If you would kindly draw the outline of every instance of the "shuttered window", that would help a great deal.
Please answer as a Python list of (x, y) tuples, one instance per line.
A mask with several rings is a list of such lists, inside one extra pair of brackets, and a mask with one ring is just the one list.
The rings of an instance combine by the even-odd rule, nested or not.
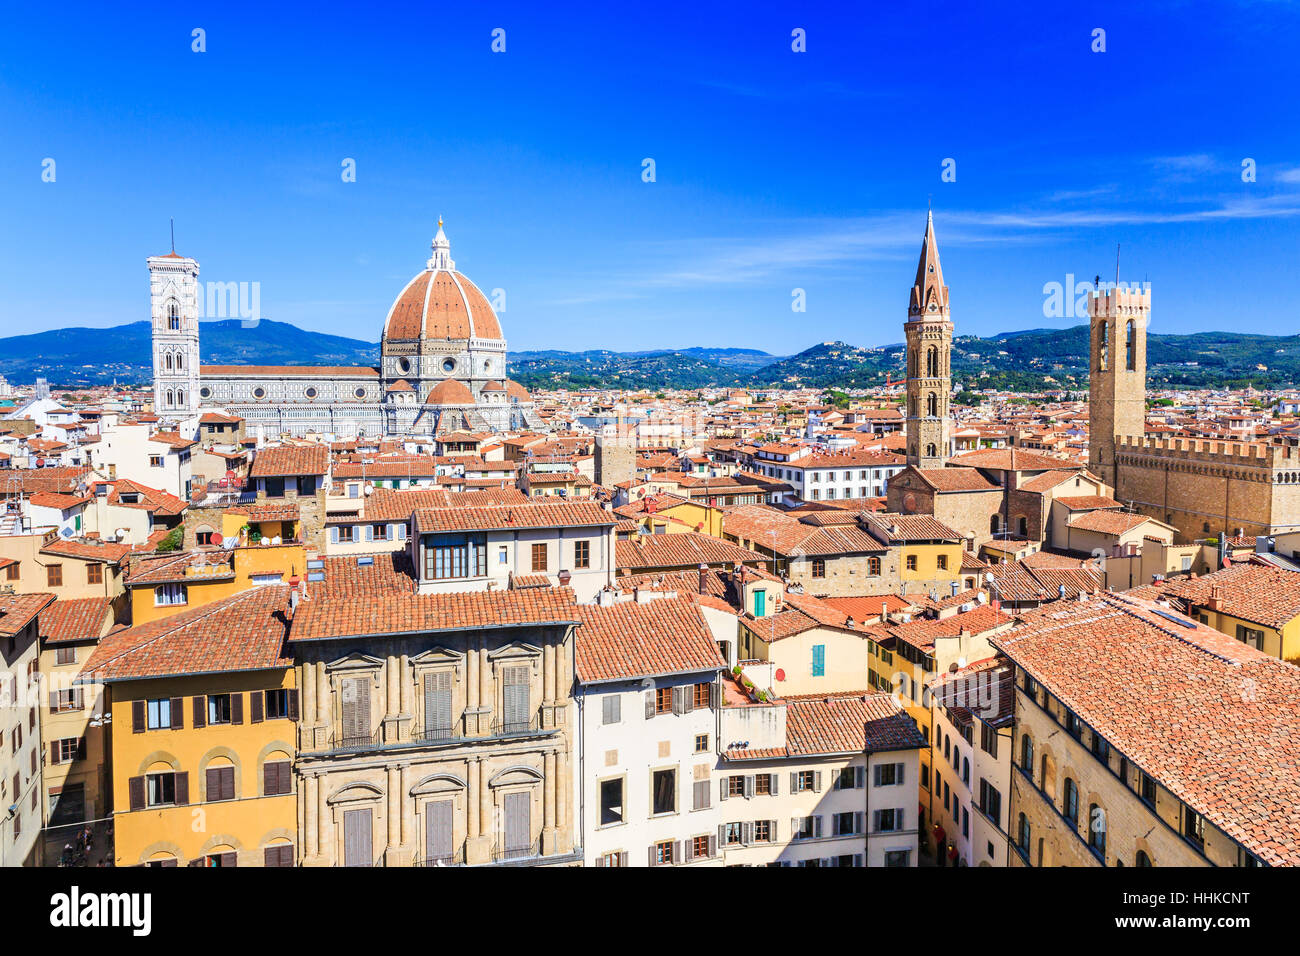
[(531, 796), (526, 792), (506, 793), (504, 804), (504, 849), (507, 857), (529, 855), (531, 848)]
[(294, 848), (292, 844), (283, 844), (264, 848), (264, 867), (282, 867), (294, 867)]
[(621, 697), (616, 694), (608, 694), (603, 697), (602, 702), (602, 724), (608, 725), (621, 722)]
[(426, 738), (446, 738), (452, 736), (452, 672), (445, 670), (426, 674), (424, 678), (424, 729)]
[(344, 812), (344, 866), (355, 867), (359, 866), (364, 867), (372, 866), (374, 862), (372, 854), (372, 811), (367, 808), (363, 809), (348, 810)]
[(529, 729), (531, 721), (529, 670), (528, 666), (505, 667), (503, 677), (503, 731), (509, 733)]
[(347, 678), (341, 682), (341, 720), (342, 746), (354, 746), (369, 741), (371, 736), (370, 678)]
[(425, 851), (426, 863), (452, 863), (454, 850), (453, 843), (453, 803), (450, 799), (427, 802), (425, 809)]
[(263, 764), (263, 787), (265, 795), (277, 795), (292, 793), (292, 782), (291, 763), (287, 761), (274, 761)]
[(233, 766), (207, 767), (205, 774), (205, 799), (210, 802), (214, 801), (231, 800), (235, 798), (235, 779)]

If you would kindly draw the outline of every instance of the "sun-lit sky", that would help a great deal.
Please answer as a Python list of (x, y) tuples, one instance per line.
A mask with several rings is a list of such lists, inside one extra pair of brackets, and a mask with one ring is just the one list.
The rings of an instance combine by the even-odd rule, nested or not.
[[(25, 5), (10, 7), (0, 44), (0, 336), (64, 326), (108, 326), (148, 318), (146, 255), (168, 251), (168, 218), (175, 217), (177, 251), (200, 260), (203, 280), (259, 282), (263, 317), (376, 341), (391, 300), (424, 264), (440, 213), (458, 266), (486, 292), (505, 290), (503, 325), (512, 350), (740, 346), (786, 354), (832, 338), (868, 346), (898, 341), (929, 201), (959, 334), (1076, 324), (1077, 319), (1044, 316), (1045, 283), (1114, 275), (1116, 243), (1122, 244), (1120, 279), (1152, 283), (1154, 332), (1227, 330), (1295, 333), (1300, 327), (1294, 296), (1300, 235), (1300, 98), (1295, 81), (1300, 15), (1295, 3), (1155, 4), (576, 4), (324, 4)], [(791, 50), (793, 29), (806, 30), (806, 53)], [(493, 29), (505, 29), (505, 53), (491, 51)], [(792, 312), (792, 290), (804, 289), (806, 312)], [(1105, 29), (1105, 53), (1092, 52), (1094, 28)], [(206, 52), (192, 52), (194, 28), (205, 30)], [(356, 182), (342, 181), (343, 160), (355, 160)], [(955, 183), (940, 180), (945, 159), (955, 161)], [(55, 182), (42, 182), (43, 160), (54, 159)], [(1242, 182), (1244, 159), (1254, 160), (1255, 182)], [(643, 182), (644, 159), (654, 159), (655, 182)]]

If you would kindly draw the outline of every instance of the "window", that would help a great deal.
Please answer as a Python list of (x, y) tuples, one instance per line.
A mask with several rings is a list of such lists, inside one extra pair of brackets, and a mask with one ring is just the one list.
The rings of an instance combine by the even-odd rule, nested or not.
[(70, 646), (68, 647), (58, 647), (56, 651), (56, 664), (63, 665), (76, 663), (76, 646)]
[(755, 791), (756, 795), (772, 795), (774, 791), (774, 787), (776, 776), (775, 774), (758, 774), (755, 778)]
[(825, 676), (825, 644), (819, 644), (812, 647), (812, 653), (811, 676), (816, 677), (820, 677)]
[(1257, 650), (1262, 650), (1264, 635), (1262, 630), (1254, 629), (1241, 625), (1237, 625), (1236, 632), (1237, 639)]
[(706, 836), (697, 836), (692, 839), (691, 855), (690, 859), (699, 859), (708, 858), (712, 855), (709, 851), (709, 838)]
[(881, 558), (872, 556), (868, 558), (867, 565), (867, 573), (871, 576), (879, 576), (881, 573)]
[(598, 858), (597, 867), (623, 867), (627, 865), (626, 860), (626, 853), (620, 852), (611, 852)]
[(663, 841), (652, 845), (650, 853), (651, 865), (669, 865), (673, 863), (673, 845), (672, 841)]
[(590, 567), (590, 542), (586, 541), (576, 541), (574, 544), (574, 567), (578, 569), (586, 569)]
[(486, 534), (459, 535), (455, 534), (427, 536), (424, 551), (424, 579), (442, 580), (486, 576)]
[(695, 737), (695, 753), (703, 753), (707, 751), (709, 746), (709, 734), (702, 734)]
[(186, 586), (178, 582), (158, 585), (154, 590), (155, 606), (170, 606), (187, 604), (187, 597)]
[(707, 709), (710, 705), (711, 684), (702, 682), (693, 685), (692, 696), (692, 709)]
[(1183, 826), (1182, 830), (1184, 837), (1199, 847), (1203, 847), (1205, 838), (1204, 831), (1204, 818), (1189, 807), (1183, 806)]
[(760, 843), (768, 843), (773, 841), (773, 821), (765, 820), (761, 820), (753, 822), (753, 842)]
[(176, 803), (176, 774), (172, 772), (147, 774), (145, 779), (146, 787), (146, 804), (151, 807), (172, 805)]
[(1094, 803), (1089, 809), (1089, 824), (1088, 843), (1091, 848), (1104, 858), (1106, 845), (1106, 822), (1105, 811)]
[(1077, 828), (1079, 808), (1079, 795), (1077, 785), (1073, 779), (1066, 777), (1063, 791), (1064, 797), (1063, 816)]
[(908, 555), (906, 558), (906, 569), (909, 571), (916, 571), (918, 566), (917, 557), (916, 555)]
[(841, 812), (832, 815), (832, 834), (836, 836), (854, 835), (858, 832), (857, 814), (854, 812)]
[(693, 783), (693, 794), (692, 809), (697, 810), (708, 809), (711, 805), (711, 795), (710, 780), (708, 778), (697, 780)]
[(378, 541), (384, 541), (388, 539), (388, 524), (375, 524), (371, 526), (371, 540)]
[(535, 543), (531, 545), (531, 570), (534, 572), (545, 572), (547, 569), (547, 545), (544, 543)]
[(289, 717), (289, 691), (285, 689), (274, 689), (265, 691), (264, 709), (265, 719), (280, 719)]
[(1126, 370), (1133, 371), (1135, 368), (1136, 357), (1135, 359), (1136, 344), (1135, 322), (1130, 319), (1126, 324)]
[(878, 787), (899, 785), (903, 782), (904, 774), (904, 764), (900, 763), (877, 764), (874, 769), (874, 785)]
[(606, 826), (624, 823), (624, 783), (623, 778), (617, 778), (600, 782), (600, 826)]
[(888, 808), (874, 811), (874, 832), (893, 832), (903, 829), (903, 808)]
[(652, 813), (656, 815), (672, 813), (676, 812), (676, 769), (666, 769), (655, 771), (652, 776)]
[(74, 689), (57, 691), (52, 695), (51, 708), (54, 712), (59, 713), (80, 710), (82, 709), (82, 697), (80, 688)]
[(1021, 742), (1021, 752), (1020, 765), (1022, 769), (1028, 773), (1032, 774), (1033, 764), (1033, 742), (1028, 734), (1023, 734)]
[(670, 713), (672, 712), (672, 687), (661, 687), (654, 690), (654, 711), (655, 715)]
[(1097, 733), (1094, 730), (1091, 735), (1091, 752), (1096, 758), (1104, 763), (1108, 763), (1109, 745), (1107, 741)]
[(1025, 814), (1021, 813), (1018, 818), (1017, 845), (1022, 852), (1027, 854), (1030, 846), (1032, 830), (1029, 822)]
[(354, 527), (350, 525), (342, 525), (337, 527), (336, 531), (337, 535), (337, 540), (341, 543), (351, 543), (355, 540)]
[(892, 850), (885, 853), (885, 866), (897, 868), (901, 867), (905, 868), (910, 866), (910, 850)]
[(824, 578), (826, 569), (825, 559), (817, 558), (812, 560), (811, 575), (814, 578)]
[(63, 738), (53, 742), (51, 750), (52, 762), (56, 764), (60, 764), (72, 762), (84, 756), (84, 738)]
[(607, 725), (621, 723), (621, 697), (616, 694), (610, 694), (604, 696), (602, 700), (602, 724)]
[(151, 455), (149, 458), (150, 467), (157, 468), (163, 468), (163, 456), (159, 455)]
[(172, 725), (171, 699), (166, 698), (148, 700), (146, 705), (147, 719), (146, 725), (148, 730), (170, 729)]
[(284, 761), (269, 761), (263, 764), (263, 788), (266, 795), (292, 794), (292, 766), (290, 761)]
[(51, 587), (58, 587), (62, 585), (63, 581), (61, 564), (51, 564), (46, 566), (47, 574), (47, 585)]
[(1144, 772), (1139, 771), (1140, 780), (1139, 787), (1139, 794), (1141, 799), (1150, 806), (1154, 806), (1156, 799), (1156, 785), (1154, 779)]
[(794, 774), (792, 790), (795, 792), (805, 792), (811, 790), (818, 790), (817, 772), (813, 771), (799, 771)]
[(936, 557), (937, 570), (948, 570), (948, 556), (944, 554), (941, 554)]
[(231, 694), (207, 695), (207, 721), (208, 725), (231, 723), (232, 717)]
[(998, 735), (997, 730), (984, 723), (981, 723), (981, 748), (995, 758), (997, 757), (998, 746)]
[(792, 823), (792, 839), (796, 840), (814, 838), (817, 829), (816, 825), (820, 819), (812, 816), (801, 817), (793, 818)]
[(234, 766), (230, 766), (208, 767), (205, 772), (205, 799), (210, 802), (228, 800), (233, 800), (235, 796)]
[(999, 791), (990, 785), (986, 779), (981, 778), (980, 787), (980, 810), (997, 825), (1000, 825), (1000, 808), (1001, 796)]
[(96, 563), (91, 563), (86, 565), (87, 579), (87, 584), (101, 584), (103, 581), (103, 565)]
[(20, 562), (15, 561), (6, 567), (6, 580), (15, 581), (20, 579)]

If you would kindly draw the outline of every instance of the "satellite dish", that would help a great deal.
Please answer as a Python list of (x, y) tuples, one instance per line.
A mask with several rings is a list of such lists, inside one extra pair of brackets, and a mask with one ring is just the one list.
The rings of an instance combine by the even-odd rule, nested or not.
[(70, 528), (66, 526), (60, 529), (60, 536), (66, 539), (74, 537), (74, 531)]
[(779, 682), (784, 682), (786, 679), (786, 675), (784, 669), (778, 668), (775, 672), (775, 679)]
[(224, 538), (222, 534), (218, 532), (212, 532), (210, 539), (211, 543), (215, 545), (222, 545)]

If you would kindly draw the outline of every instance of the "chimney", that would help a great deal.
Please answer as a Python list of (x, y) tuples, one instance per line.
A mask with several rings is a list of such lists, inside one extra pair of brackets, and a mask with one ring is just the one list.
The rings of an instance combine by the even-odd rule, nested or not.
[(1216, 611), (1220, 609), (1223, 597), (1222, 585), (1214, 584), (1211, 588), (1208, 604), (1209, 608)]
[(1063, 583), (1058, 586), (1058, 598), (1063, 600), (1066, 596), (1066, 587)]
[(698, 593), (702, 595), (706, 590), (706, 581), (708, 568), (706, 563), (700, 562), (698, 569)]
[(959, 593), (960, 587), (960, 582), (955, 580), (950, 583), (951, 596), (955, 596)]

